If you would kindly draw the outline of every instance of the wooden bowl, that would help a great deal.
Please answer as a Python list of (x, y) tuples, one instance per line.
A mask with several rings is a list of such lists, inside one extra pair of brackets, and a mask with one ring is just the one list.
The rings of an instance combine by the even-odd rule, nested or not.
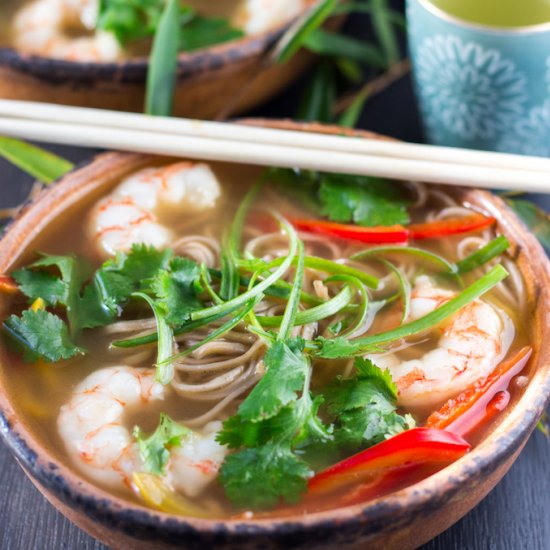
[[(404, 550), (418, 547), (450, 526), (475, 506), (506, 473), (520, 452), (546, 406), (550, 393), (550, 276), (549, 264), (541, 247), (500, 198), (480, 190), (458, 189), (458, 197), (497, 219), (498, 230), (506, 235), (512, 243), (511, 252), (526, 282), (528, 317), (534, 350), (530, 380), (518, 402), (505, 413), (495, 430), (466, 456), (433, 476), (389, 496), (361, 504), (303, 516), (282, 519), (246, 520), (207, 520), (170, 516), (112, 496), (92, 484), (58, 461), (33, 433), (27, 421), (20, 413), (17, 396), (12, 394), (6, 381), (11, 374), (6, 355), (0, 346), (0, 416), (3, 438), (40, 491), (64, 514), (80, 527), (112, 548), (141, 550), (182, 548), (189, 549), (213, 548), (250, 550), (258, 548), (361, 549), (379, 548)], [(53, 226), (63, 224), (69, 215), (104, 193), (122, 177), (148, 163), (152, 157), (134, 154), (108, 153), (77, 169), (27, 205), (0, 241), (0, 273), (7, 272), (30, 257)], [(342, 132), (341, 128), (297, 125), (290, 123), (271, 123), (285, 128), (312, 129), (331, 133)], [(0, 306), (5, 312), (8, 305), (5, 300)], [(352, 133), (376, 137), (359, 131)]]
[[(189, 53), (179, 54), (174, 110), (175, 116), (209, 119), (219, 114), (230, 99), (240, 97), (231, 114), (237, 114), (250, 109), (266, 101), (281, 91), (303, 73), (313, 60), (313, 56), (303, 50), (287, 63), (268, 66), (263, 65), (264, 56), (288, 27), (289, 23), (264, 34), (245, 37), (237, 40)], [(0, 48), (0, 98), (34, 101), (117, 110), (143, 112), (148, 59), (140, 58), (113, 63), (82, 63), (29, 55), (11, 48)], [(335, 30), (343, 24), (343, 18), (339, 17), (327, 22), (327, 29)]]

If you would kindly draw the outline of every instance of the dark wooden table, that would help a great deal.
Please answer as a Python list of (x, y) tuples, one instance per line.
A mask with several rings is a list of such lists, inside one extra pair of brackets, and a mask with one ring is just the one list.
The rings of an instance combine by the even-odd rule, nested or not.
[[(550, 550), (550, 444), (540, 432), (535, 432), (521, 455), (507, 476), (481, 504), (453, 527), (425, 546), (422, 550)], [(102, 550), (106, 548), (82, 532), (57, 512), (38, 492), (23, 473), (4, 445), (0, 441), (0, 550)], [(409, 80), (404, 79), (370, 102), (361, 119), (362, 127), (411, 141), (420, 141), (422, 137)], [(0, 160), (0, 208), (18, 204), (27, 194), (31, 180)], [(288, 116), (294, 113), (296, 88), (256, 113), (272, 117)], [(84, 161), (95, 153), (91, 150), (56, 147), (57, 152), (76, 162)], [(533, 197), (550, 211), (550, 196)], [(355, 33), (363, 32), (356, 24)]]

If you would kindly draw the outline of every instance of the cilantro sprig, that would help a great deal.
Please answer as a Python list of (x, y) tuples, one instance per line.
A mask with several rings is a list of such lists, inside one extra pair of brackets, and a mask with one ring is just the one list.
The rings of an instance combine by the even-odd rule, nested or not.
[(388, 437), (415, 426), (415, 421), (411, 415), (403, 416), (397, 413), (397, 388), (388, 370), (383, 371), (368, 359), (356, 358), (354, 365), (357, 372), (356, 376), (346, 379), (339, 378), (323, 392), (326, 402), (328, 413), (335, 423), (334, 435), (335, 443), (338, 447), (356, 449), (376, 444)]
[(133, 434), (138, 444), (140, 455), (144, 465), (144, 472), (160, 475), (164, 473), (170, 456), (170, 450), (181, 445), (184, 439), (192, 433), (190, 429), (172, 420), (168, 415), (161, 413), (159, 424), (155, 431), (147, 437), (137, 425), (134, 429)]
[(343, 222), (352, 222), (362, 226), (388, 226), (408, 223), (410, 219), (407, 209), (409, 198), (403, 188), (397, 184), (380, 178), (361, 176), (322, 173), (281, 169), (270, 169), (266, 177), (278, 185), (286, 193), (294, 197), (315, 214), (326, 216), (332, 221)]

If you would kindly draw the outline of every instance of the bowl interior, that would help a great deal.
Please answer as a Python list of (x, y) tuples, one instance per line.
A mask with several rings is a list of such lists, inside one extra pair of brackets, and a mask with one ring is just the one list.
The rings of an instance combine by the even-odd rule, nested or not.
[[(187, 529), (211, 532), (221, 529), (233, 533), (318, 528), (337, 519), (340, 525), (357, 525), (368, 521), (371, 530), (383, 525), (394, 526), (410, 523), (423, 514), (427, 508), (434, 510), (459, 497), (464, 488), (480, 485), (485, 478), (496, 472), (504, 473), (507, 464), (516, 456), (546, 405), (550, 391), (550, 325), (547, 320), (550, 303), (549, 267), (544, 251), (501, 200), (491, 194), (474, 190), (457, 190), (462, 200), (498, 219), (499, 228), (513, 243), (512, 251), (526, 284), (534, 350), (531, 380), (516, 405), (508, 411), (494, 431), (470, 453), (452, 465), (427, 479), (387, 497), (366, 503), (295, 518), (291, 525), (285, 518), (248, 521), (241, 519), (220, 521), (172, 517), (110, 495), (81, 477), (56, 459), (33, 433), (33, 428), (19, 413), (16, 396), (8, 390), (9, 365), (4, 350), (0, 354), (0, 406), (3, 436), (15, 454), (41, 485), (55, 493), (62, 501), (90, 509), (91, 516), (99, 521), (115, 516), (122, 522), (129, 513), (139, 518), (140, 524), (156, 528), (160, 526), (183, 532)], [(102, 155), (90, 163), (70, 174), (36, 200), (28, 204), (0, 242), (0, 273), (5, 273), (34, 253), (47, 233), (92, 200), (105, 192), (125, 175), (151, 162), (152, 158), (138, 155), (113, 153)], [(280, 127), (300, 129), (320, 129), (312, 126), (297, 126), (290, 123), (272, 124)], [(325, 133), (335, 130), (321, 128)], [(5, 300), (0, 305), (5, 311)]]

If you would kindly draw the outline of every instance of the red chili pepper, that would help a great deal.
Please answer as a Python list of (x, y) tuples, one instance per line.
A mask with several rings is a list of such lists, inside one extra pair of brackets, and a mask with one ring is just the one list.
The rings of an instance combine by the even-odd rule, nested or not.
[(480, 214), (472, 214), (471, 216), (442, 220), (420, 224), (412, 224), (406, 227), (400, 225), (368, 227), (317, 220), (302, 219), (293, 221), (294, 226), (299, 230), (372, 244), (390, 244), (403, 243), (410, 239), (419, 240), (472, 232), (487, 228), (495, 223), (495, 218), (484, 216)]
[(445, 429), (461, 436), (471, 432), (475, 427), (493, 417), (498, 411), (503, 409), (508, 403), (510, 395), (506, 400), (507, 389), (513, 377), (520, 373), (524, 368), (532, 353), (532, 347), (526, 346), (509, 359), (503, 362), (488, 376), (480, 380), (465, 390), (455, 398), (449, 400), (437, 411), (432, 414), (426, 421), (426, 427), (433, 428)]
[(461, 218), (454, 218), (419, 224), (412, 224), (407, 227), (411, 238), (417, 240), (434, 238), (444, 236), (467, 233), (481, 230), (491, 226), (497, 221), (492, 217), (486, 217), (480, 214), (474, 214)]
[(463, 456), (470, 448), (470, 444), (458, 435), (443, 430), (428, 428), (415, 428), (399, 434), (366, 450), (344, 460), (328, 468), (314, 476), (308, 483), (309, 494), (325, 493), (345, 486), (351, 483), (362, 483), (366, 481), (377, 486), (382, 486), (387, 479), (392, 476), (395, 470), (414, 464), (422, 465), (438, 463), (450, 463)]
[(299, 230), (342, 238), (360, 241), (366, 243), (374, 244), (397, 243), (405, 243), (408, 239), (408, 231), (401, 225), (373, 227), (366, 227), (330, 222), (319, 220), (294, 220), (293, 224)]

